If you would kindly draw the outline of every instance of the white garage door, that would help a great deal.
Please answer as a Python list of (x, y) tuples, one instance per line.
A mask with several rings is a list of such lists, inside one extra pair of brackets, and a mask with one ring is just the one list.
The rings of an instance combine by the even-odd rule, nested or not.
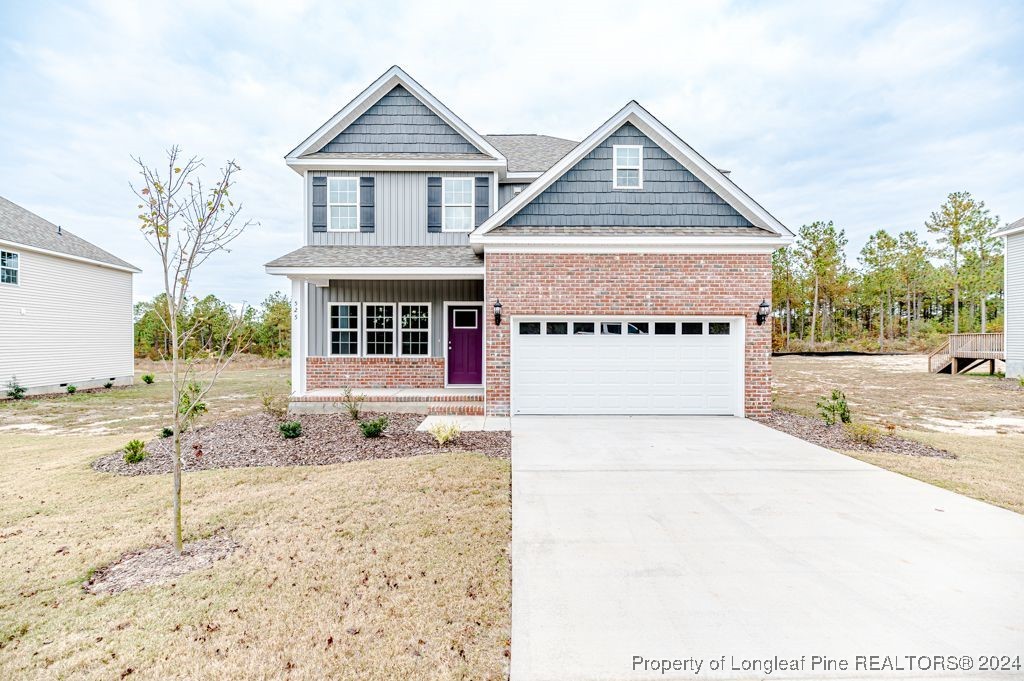
[(689, 414), (742, 415), (743, 318), (588, 318), (578, 317), (530, 319), (518, 317), (512, 320), (511, 374), (512, 411), (516, 414)]

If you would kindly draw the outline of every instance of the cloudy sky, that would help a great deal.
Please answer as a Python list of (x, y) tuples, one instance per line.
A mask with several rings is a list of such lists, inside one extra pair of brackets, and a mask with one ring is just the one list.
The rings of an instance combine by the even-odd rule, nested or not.
[(918, 229), (949, 192), (968, 189), (1005, 221), (1024, 217), (1024, 5), (1016, 3), (631, 2), (402, 3), (280, 2), (38, 2), (0, 4), (0, 194), (144, 268), (136, 280), (137, 300), (159, 292), (158, 262), (136, 229), (132, 155), (157, 163), (172, 143), (205, 158), (212, 171), (230, 157), (242, 166), (237, 189), (247, 216), (261, 223), (239, 239), (232, 253), (210, 262), (196, 283), (196, 293), (212, 292), (231, 302), (257, 302), (285, 283), (263, 273), (262, 263), (301, 245), (301, 178), (283, 164), (284, 155), (392, 64), (399, 64), (481, 133), (541, 132), (580, 140), (629, 100), (634, 98), (732, 177), (792, 229), (816, 219), (833, 220), (849, 234), (852, 258), (873, 229)]

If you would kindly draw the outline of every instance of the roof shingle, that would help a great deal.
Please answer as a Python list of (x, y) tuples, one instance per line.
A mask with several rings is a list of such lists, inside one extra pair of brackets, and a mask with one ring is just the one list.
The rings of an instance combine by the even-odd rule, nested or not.
[(62, 228), (58, 231), (58, 226), (0, 196), (0, 240), (29, 247), (51, 251), (70, 256), (94, 261), (98, 263), (139, 271), (136, 267)]
[(475, 254), (470, 246), (305, 246), (267, 263), (265, 267), (350, 267), (355, 268), (378, 267), (483, 267), (483, 259)]
[(509, 172), (542, 172), (547, 170), (579, 143), (575, 141), (541, 134), (503, 134), (499, 135), (485, 135), (486, 140), (507, 158)]

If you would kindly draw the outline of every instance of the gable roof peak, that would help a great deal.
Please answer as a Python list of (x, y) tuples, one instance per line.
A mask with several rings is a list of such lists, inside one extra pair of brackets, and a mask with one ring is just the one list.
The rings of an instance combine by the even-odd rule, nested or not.
[(635, 100), (631, 100), (519, 194), (494, 213), (470, 235), (471, 243), (479, 243), (486, 233), (500, 226), (518, 212), (626, 123), (631, 123), (728, 203), (755, 226), (784, 238), (792, 237), (793, 233), (737, 185), (725, 174), (663, 124)]
[(396, 64), (389, 68), (358, 95), (295, 148), (286, 155), (286, 162), (290, 163), (305, 154), (317, 151), (346, 128), (382, 98), (398, 86), (402, 87), (462, 136), (482, 153), (496, 160), (504, 161), (502, 154), (483, 136), (478, 133), (419, 83), (400, 66)]

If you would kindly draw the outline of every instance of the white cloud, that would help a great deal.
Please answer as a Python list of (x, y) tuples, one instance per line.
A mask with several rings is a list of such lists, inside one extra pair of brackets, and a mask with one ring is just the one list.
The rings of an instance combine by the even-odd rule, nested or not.
[(629, 5), (602, 1), (581, 3), (210, 3), (101, 2), (83, 7), (44, 4), (0, 11), (0, 113), (0, 193), (145, 268), (135, 285), (140, 299), (158, 291), (156, 262), (136, 230), (129, 180), (135, 175), (131, 155), (158, 162), (166, 146), (177, 143), (215, 167), (231, 157), (242, 165), (237, 192), (260, 225), (242, 238), (231, 255), (212, 260), (195, 285), (232, 301), (257, 302), (284, 283), (263, 273), (261, 264), (301, 244), (301, 183), (281, 157), (394, 62), (402, 65), (480, 132), (543, 132), (580, 139), (629, 100), (636, 99), (719, 166), (730, 168), (741, 185), (792, 228), (815, 219), (833, 219), (850, 233), (852, 251), (876, 228), (916, 229), (948, 192), (968, 188), (1008, 220), (1024, 215), (1020, 158), (1024, 150), (1021, 9), (996, 5), (853, 3), (677, 3)]

